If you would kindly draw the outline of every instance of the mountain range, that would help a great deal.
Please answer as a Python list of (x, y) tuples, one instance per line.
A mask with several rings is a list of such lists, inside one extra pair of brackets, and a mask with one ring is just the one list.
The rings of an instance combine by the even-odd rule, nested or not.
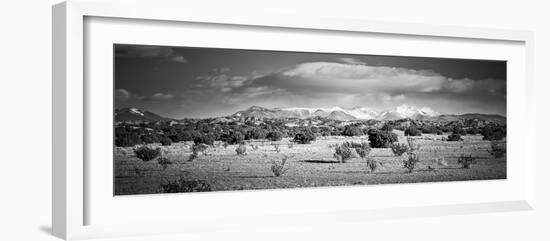
[(371, 119), (380, 120), (393, 120), (409, 118), (412, 119), (424, 119), (436, 117), (440, 115), (439, 113), (427, 107), (419, 108), (406, 105), (402, 105), (392, 110), (384, 111), (377, 111), (363, 107), (356, 107), (348, 109), (340, 107), (324, 108), (301, 108), (297, 107), (283, 108), (273, 108), (271, 109), (257, 106), (253, 106), (245, 110), (237, 112), (232, 116), (239, 117), (272, 118), (306, 118), (319, 117), (342, 121), (359, 120), (367, 120)]
[[(324, 108), (304, 108), (298, 107), (276, 108), (268, 108), (257, 106), (252, 106), (245, 110), (239, 111), (227, 117), (236, 118), (275, 119), (297, 118), (299, 119), (318, 118), (322, 118), (340, 121), (369, 120), (373, 119), (383, 121), (403, 119), (425, 120), (436, 121), (454, 121), (462, 119), (475, 119), (489, 121), (501, 124), (506, 124), (506, 117), (498, 115), (483, 114), (473, 113), (456, 115), (448, 114), (441, 114), (427, 107), (418, 108), (413, 106), (405, 105), (401, 105), (392, 110), (382, 111), (377, 111), (364, 107), (344, 108), (340, 107)], [(124, 108), (115, 110), (115, 121), (150, 121), (173, 120), (148, 111), (141, 110), (136, 108)]]

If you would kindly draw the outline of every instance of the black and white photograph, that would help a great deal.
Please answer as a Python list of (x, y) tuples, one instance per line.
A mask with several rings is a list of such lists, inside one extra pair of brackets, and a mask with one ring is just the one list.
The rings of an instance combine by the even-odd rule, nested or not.
[(500, 60), (443, 58), (336, 53), (291, 52), (265, 50), (113, 44), (114, 70), (114, 127), (114, 195), (121, 195), (324, 187), (507, 179), (506, 142), (507, 62)]

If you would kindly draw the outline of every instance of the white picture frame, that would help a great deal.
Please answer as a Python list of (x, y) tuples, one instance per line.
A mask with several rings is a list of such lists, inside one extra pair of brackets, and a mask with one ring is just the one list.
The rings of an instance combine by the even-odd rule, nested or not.
[[(249, 26), (259, 29), (314, 31), (337, 33), (367, 33), (389, 35), (397, 38), (414, 36), (426, 38), (485, 41), (489, 45), (495, 41), (520, 46), (522, 59), (515, 73), (514, 88), (509, 88), (509, 93), (516, 97), (513, 103), (508, 103), (514, 111), (510, 113), (515, 124), (529, 120), (532, 85), (533, 35), (530, 31), (486, 29), (478, 28), (401, 23), (360, 21), (348, 19), (327, 19), (269, 15), (256, 16), (252, 14), (245, 16), (232, 15), (218, 16), (209, 16), (204, 9), (195, 9), (187, 3), (175, 1), (159, 3), (154, 1), (138, 2), (111, 1), (107, 2), (72, 0), (53, 6), (53, 112), (52, 223), (54, 235), (67, 240), (130, 235), (186, 232), (249, 225), (265, 226), (274, 224), (289, 225), (305, 222), (318, 223), (392, 218), (523, 210), (532, 210), (534, 201), (534, 178), (536, 158), (531, 149), (534, 145), (534, 129), (528, 128), (519, 141), (517, 131), (510, 131), (510, 143), (517, 144), (509, 158), (521, 158), (520, 171), (507, 182), (466, 184), (468, 183), (452, 184), (458, 190), (475, 190), (479, 192), (492, 188), (512, 190), (510, 195), (502, 195), (492, 199), (474, 198), (459, 200), (442, 200), (438, 202), (411, 202), (407, 205), (397, 202), (372, 208), (358, 208), (359, 204), (351, 203), (347, 208), (322, 209), (314, 204), (307, 210), (290, 210), (283, 204), (278, 208), (266, 203), (266, 212), (258, 216), (251, 215), (264, 207), (250, 205), (250, 212), (240, 215), (221, 209), (213, 209), (210, 213), (188, 212), (186, 218), (182, 218), (179, 212), (165, 213), (161, 221), (154, 213), (155, 206), (143, 214), (157, 223), (139, 226), (140, 218), (135, 218), (135, 223), (128, 222), (128, 218), (122, 219), (123, 214), (132, 215), (125, 210), (113, 214), (112, 219), (120, 221), (106, 224), (90, 222), (89, 216), (102, 209), (112, 211), (108, 201), (90, 208), (90, 200), (95, 200), (86, 174), (91, 164), (84, 159), (87, 154), (85, 138), (89, 132), (87, 124), (90, 113), (88, 86), (85, 81), (86, 56), (85, 19), (96, 18), (110, 18), (146, 21), (181, 23), (198, 23), (222, 25), (226, 28)], [(163, 195), (156, 199), (149, 197), (136, 197), (135, 204), (147, 209), (148, 205), (157, 202), (168, 208), (185, 198), (189, 201), (208, 206), (208, 199), (228, 198), (228, 202), (236, 203), (237, 207), (247, 200), (276, 203), (279, 195), (307, 199), (309, 195), (321, 199), (337, 194), (341, 196), (382, 193), (394, 188), (396, 193), (406, 192), (398, 185), (382, 185), (365, 190), (361, 188), (325, 188), (313, 190), (301, 190), (242, 192), (215, 194), (202, 194), (198, 196)], [(414, 191), (430, 191), (443, 189), (446, 183), (417, 186), (406, 186)], [(124, 206), (133, 201), (131, 197), (125, 197)]]

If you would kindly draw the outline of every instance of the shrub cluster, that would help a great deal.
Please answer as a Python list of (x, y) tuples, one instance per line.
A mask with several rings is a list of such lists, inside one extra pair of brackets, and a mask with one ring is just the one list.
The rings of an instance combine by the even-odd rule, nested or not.
[(362, 136), (364, 134), (362, 129), (361, 129), (358, 127), (350, 125), (346, 125), (342, 133), (343, 136)]
[(389, 131), (370, 129), (368, 132), (368, 137), (370, 145), (373, 148), (388, 148), (390, 145), (398, 140), (398, 138), (396, 134)]
[(243, 144), (239, 144), (239, 145), (235, 150), (238, 156), (239, 155), (245, 155), (246, 153), (246, 146)]
[(475, 160), (476, 158), (471, 155), (472, 154), (468, 155), (461, 154), (461, 156), (459, 157), (457, 162), (462, 165), (463, 168), (471, 168), (472, 165), (475, 164)]
[(392, 151), (392, 153), (396, 156), (401, 156), (408, 151), (408, 149), (407, 145), (400, 143), (394, 143), (396, 144), (391, 144), (390, 147)]
[(483, 136), (483, 140), (488, 140), (492, 141), (497, 140), (501, 140), (506, 137), (506, 127), (500, 126), (489, 125), (482, 129), (481, 133)]
[(461, 141), (464, 139), (462, 139), (460, 134), (452, 134), (448, 136), (447, 141)]
[(354, 151), (349, 143), (343, 143), (339, 145), (336, 145), (335, 148), (335, 152), (333, 155), (333, 157), (339, 161), (344, 163), (348, 160), (354, 157)]
[(161, 149), (159, 148), (155, 148), (155, 149), (145, 146), (141, 146), (141, 147), (134, 149), (134, 152), (135, 156), (145, 162), (149, 161), (154, 159), (160, 155)]
[(278, 141), (282, 140), (283, 136), (283, 134), (279, 131), (272, 131), (267, 134), (266, 138), (271, 141)]
[(412, 152), (408, 154), (408, 158), (404, 160), (403, 161), (404, 167), (409, 171), (407, 172), (412, 173), (414, 170), (416, 166), (416, 165), (419, 161), (419, 159), (418, 154)]
[(491, 148), (492, 149), (488, 150), (489, 154), (490, 154), (496, 158), (503, 158), (506, 153), (506, 148), (505, 144), (501, 144), (496, 141), (491, 141)]
[(421, 136), (421, 131), (416, 128), (415, 126), (412, 126), (408, 128), (404, 131), (405, 136)]
[(313, 140), (314, 142), (316, 138), (313, 132), (309, 130), (307, 130), (301, 133), (297, 133), (294, 138), (294, 142), (298, 144), (310, 144)]
[(285, 157), (280, 161), (281, 162), (273, 161), (271, 166), (271, 170), (276, 177), (278, 177), (284, 174), (288, 169), (289, 168), (285, 168), (286, 160), (287, 162), (287, 157)]
[(183, 178), (181, 178), (173, 182), (169, 182), (166, 184), (161, 184), (161, 188), (164, 193), (175, 193), (196, 192), (202, 192), (211, 191), (212, 189), (210, 185), (206, 181), (202, 180), (186, 180)]

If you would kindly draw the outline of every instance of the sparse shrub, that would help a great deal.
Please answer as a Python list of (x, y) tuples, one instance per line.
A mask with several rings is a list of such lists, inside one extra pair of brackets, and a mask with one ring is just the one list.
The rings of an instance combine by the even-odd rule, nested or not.
[(282, 140), (283, 134), (281, 132), (277, 131), (272, 131), (267, 134), (266, 138), (271, 141), (278, 141)]
[(273, 144), (272, 144), (276, 152), (279, 153), (280, 151), (280, 144), (275, 143)]
[(242, 144), (239, 144), (239, 145), (235, 150), (238, 156), (239, 155), (245, 155), (246, 153), (246, 146)]
[(506, 153), (506, 148), (505, 144), (500, 144), (496, 141), (491, 141), (491, 148), (492, 149), (488, 150), (489, 154), (490, 154), (496, 158), (503, 158)]
[(391, 144), (390, 147), (392, 151), (392, 153), (396, 156), (402, 156), (408, 149), (407, 145), (400, 143), (394, 143), (396, 144)]
[(225, 149), (230, 145), (226, 142), (223, 142), (223, 145), (222, 145), (224, 148)]
[(201, 151), (204, 155), (208, 147), (206, 144), (202, 144), (202, 143), (200, 144), (193, 144), (191, 147), (192, 153), (190, 156), (188, 161), (192, 161), (198, 157)]
[(368, 133), (368, 137), (370, 145), (373, 148), (385, 148), (389, 147), (392, 143), (397, 141), (398, 139), (396, 134), (388, 131), (380, 131), (375, 129), (371, 129)]
[(287, 146), (288, 146), (289, 149), (292, 149), (294, 147), (294, 143), (292, 142), (288, 142)]
[(449, 135), (446, 141), (462, 141), (463, 139), (462, 140), (461, 135), (457, 134), (453, 134)]
[(363, 132), (359, 127), (348, 125), (346, 127), (345, 125), (344, 131), (342, 133), (343, 136), (362, 136), (363, 134)]
[(157, 161), (159, 165), (161, 165), (163, 168), (163, 170), (166, 170), (169, 165), (170, 165), (174, 163), (167, 158), (165, 157), (159, 157)]
[(412, 173), (414, 170), (416, 166), (416, 165), (419, 161), (419, 158), (417, 153), (411, 152), (412, 153), (408, 153), (408, 158), (404, 160), (403, 161), (404, 167), (409, 171), (407, 172)]
[(344, 163), (348, 160), (354, 157), (353, 148), (352, 150), (351, 146), (345, 143), (340, 144), (335, 147), (335, 152), (333, 156), (333, 157), (339, 161)]
[(296, 134), (294, 138), (294, 142), (300, 144), (309, 144), (313, 141), (315, 140), (315, 136), (313, 132), (309, 131), (304, 131), (306, 132), (298, 133)]
[(172, 144), (172, 140), (169, 138), (165, 136), (161, 136), (160, 135), (159, 140), (161, 144), (161, 145), (166, 146), (170, 146)]
[(367, 166), (370, 170), (371, 173), (374, 173), (378, 167), (379, 163), (375, 160), (372, 158), (368, 158), (366, 159), (367, 165)]
[(181, 178), (176, 181), (167, 183), (168, 184), (161, 184), (162, 191), (165, 193), (175, 193), (196, 192), (202, 192), (211, 191), (211, 186), (206, 181), (202, 180), (186, 180), (183, 178)]
[(259, 146), (257, 145), (250, 144), (251, 148), (256, 151), (257, 149), (258, 151)]
[(367, 142), (359, 143), (350, 142), (351, 146), (355, 149), (356, 153), (363, 159), (364, 159), (367, 157), (371, 150), (371, 148)]
[(417, 151), (421, 150), (420, 149), (420, 145), (416, 143), (415, 142), (413, 138), (409, 137), (407, 137), (408, 152), (407, 150), (408, 154), (409, 153)]
[(280, 162), (274, 161), (273, 161), (271, 166), (271, 170), (276, 177), (278, 177), (284, 174), (288, 169), (289, 168), (285, 168), (286, 160), (287, 162), (287, 157), (285, 156)]
[(395, 127), (388, 123), (385, 123), (383, 127), (382, 126), (381, 130), (384, 131), (392, 132), (394, 128)]
[(408, 128), (404, 131), (404, 135), (407, 136), (421, 136), (421, 131), (416, 128), (415, 126), (412, 126)]
[(134, 150), (134, 153), (136, 157), (137, 157), (143, 161), (146, 162), (154, 159), (160, 155), (161, 149), (159, 148), (154, 149), (146, 146), (142, 146)]
[(468, 155), (461, 154), (461, 156), (459, 157), (457, 162), (462, 165), (463, 168), (471, 168), (472, 165), (476, 163), (475, 162), (476, 158), (471, 155), (471, 154), (467, 156)]

